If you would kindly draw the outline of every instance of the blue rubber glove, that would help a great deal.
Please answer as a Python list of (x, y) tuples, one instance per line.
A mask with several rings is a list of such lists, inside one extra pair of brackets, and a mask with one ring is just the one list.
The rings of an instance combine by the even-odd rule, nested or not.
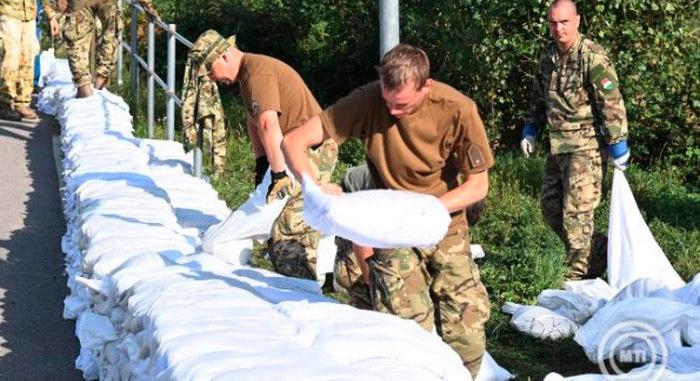
[(626, 139), (619, 142), (608, 146), (608, 151), (613, 160), (614, 166), (618, 169), (622, 171), (626, 170), (628, 166), (628, 162), (630, 157), (630, 151)]

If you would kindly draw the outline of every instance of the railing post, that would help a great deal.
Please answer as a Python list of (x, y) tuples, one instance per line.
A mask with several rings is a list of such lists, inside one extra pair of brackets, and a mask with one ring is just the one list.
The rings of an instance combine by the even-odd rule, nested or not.
[(201, 138), (201, 134), (198, 134), (200, 137), (194, 149), (194, 172), (195, 177), (200, 178), (202, 177), (202, 154), (201, 143), (202, 139)]
[(137, 37), (138, 15), (138, 11), (132, 2), (131, 7), (131, 17), (130, 40), (131, 58), (130, 62), (131, 78), (131, 97), (135, 105), (138, 105), (138, 68), (139, 64), (135, 56), (137, 53)]
[(169, 24), (167, 55), (167, 91), (168, 93), (166, 110), (167, 114), (166, 116), (167, 120), (167, 139), (172, 141), (174, 138), (175, 116), (175, 101), (174, 97), (176, 94), (175, 62), (176, 58), (176, 39), (175, 35), (176, 29), (176, 24)]
[(148, 25), (148, 36), (147, 59), (148, 72), (147, 89), (147, 123), (148, 137), (153, 139), (154, 133), (154, 78), (153, 74), (155, 65), (154, 64), (155, 56), (154, 58), (155, 42), (154, 23), (149, 20)]
[[(123, 30), (120, 30), (118, 37), (117, 63), (117, 84), (121, 87), (123, 84), (123, 45), (122, 47), (123, 41)], [(122, 15), (123, 5), (123, 0), (119, 0), (118, 3), (119, 14)]]
[(399, 0), (380, 0), (379, 19), (380, 17), (380, 61), (386, 52), (395, 46), (399, 43)]

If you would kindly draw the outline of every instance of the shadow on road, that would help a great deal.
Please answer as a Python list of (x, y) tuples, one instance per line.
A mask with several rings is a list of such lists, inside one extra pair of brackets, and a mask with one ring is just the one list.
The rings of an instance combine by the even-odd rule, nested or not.
[[(74, 334), (74, 323), (62, 318), (63, 300), (67, 292), (60, 242), (65, 229), (52, 151), (51, 135), (55, 129), (50, 119), (45, 119), (35, 127), (2, 122), (1, 135), (15, 139), (0, 139), (0, 144), (15, 144), (13, 140), (25, 141), (25, 159), (31, 182), (31, 187), (24, 204), (25, 213), (23, 223), (10, 233), (9, 239), (0, 238), (0, 251), (5, 251), (7, 255), (6, 261), (0, 257), (0, 380), (81, 380), (81, 375), (75, 370), (74, 361), (78, 354), (78, 344)], [(8, 218), (9, 213), (1, 212), (3, 218)], [(20, 162), (22, 158), (14, 158)]]

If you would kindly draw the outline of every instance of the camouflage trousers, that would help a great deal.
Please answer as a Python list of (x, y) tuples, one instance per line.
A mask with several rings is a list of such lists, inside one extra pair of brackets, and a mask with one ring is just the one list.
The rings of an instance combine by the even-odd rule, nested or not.
[[(361, 307), (369, 302), (373, 309), (416, 321), (420, 326), (429, 331), (436, 329), (445, 342), (459, 354), (464, 364), (473, 376), (478, 372), (485, 349), (485, 339), (484, 326), (490, 315), (490, 307), (487, 292), (481, 281), (479, 271), (470, 254), (468, 228), (464, 220), (454, 221), (445, 238), (432, 248), (375, 249), (374, 254), (368, 261), (370, 272), (370, 286), (365, 285), (356, 259), (347, 246), (339, 248), (335, 269), (336, 282), (347, 290), (355, 304)], [(375, 188), (375, 184), (365, 166), (349, 170), (343, 182), (343, 188), (350, 191)], [(366, 182), (364, 186), (357, 183)]]
[[(316, 280), (317, 251), (320, 237), (320, 233), (310, 228), (303, 220), (303, 199), (301, 191), (301, 187), (298, 183), (292, 189), (288, 200), (281, 213), (272, 225), (269, 252), (271, 261), (278, 273), (288, 276), (306, 279)], [(328, 139), (322, 143), (320, 147), (308, 151), (310, 162), (319, 182), (324, 183), (330, 182), (332, 173), (338, 157), (338, 147), (334, 140)]]
[(567, 251), (566, 264), (568, 268), (566, 278), (572, 280), (601, 274), (593, 274), (602, 270), (592, 268), (606, 262), (606, 236), (594, 233), (594, 212), (601, 202), (602, 182), (605, 172), (605, 154), (596, 149), (570, 153), (548, 155), (545, 165), (541, 191), (541, 203), (545, 220), (564, 242)]
[(63, 33), (66, 43), (69, 63), (73, 78), (73, 82), (78, 86), (90, 85), (92, 81), (90, 70), (90, 48), (96, 35), (96, 18), (100, 21), (102, 31), (97, 44), (95, 74), (104, 78), (110, 79), (117, 56), (118, 36), (123, 27), (123, 23), (116, 0), (93, 0), (87, 2), (81, 7), (68, 10), (63, 28)]
[(39, 44), (36, 37), (36, 20), (24, 21), (0, 14), (0, 55), (1, 59), (0, 72), (0, 102), (6, 106), (28, 106), (31, 101), (31, 95), (33, 91), (34, 65), (34, 58), (39, 51)]

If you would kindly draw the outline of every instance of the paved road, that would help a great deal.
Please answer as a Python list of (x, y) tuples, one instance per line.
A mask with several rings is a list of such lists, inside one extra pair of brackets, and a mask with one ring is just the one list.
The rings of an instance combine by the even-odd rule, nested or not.
[(74, 361), (78, 353), (78, 344), (74, 334), (74, 322), (62, 320), (63, 300), (67, 293), (60, 242), (65, 226), (58, 192), (57, 177), (52, 152), (51, 135), (57, 132), (50, 121), (46, 120), (38, 124), (0, 121), (0, 222), (0, 380), (17, 381), (31, 380), (44, 381), (82, 380), (81, 375), (74, 369)]

